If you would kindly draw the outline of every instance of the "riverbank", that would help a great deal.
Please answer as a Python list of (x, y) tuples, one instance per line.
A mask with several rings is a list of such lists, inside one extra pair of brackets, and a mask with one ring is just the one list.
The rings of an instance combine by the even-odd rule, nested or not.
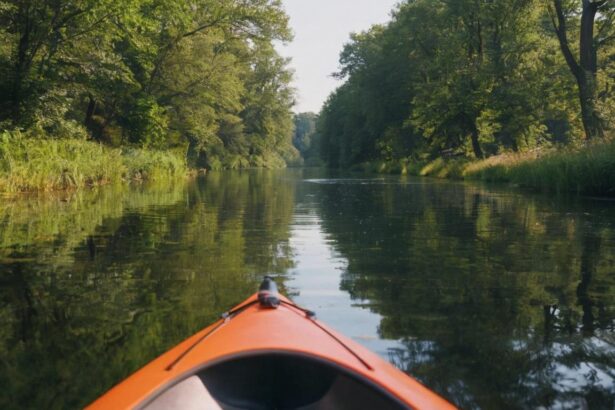
[(563, 193), (603, 196), (615, 196), (615, 141), (610, 140), (578, 148), (539, 150), (521, 154), (504, 154), (477, 161), (472, 161), (465, 159), (451, 159), (447, 160), (440, 158), (430, 162), (417, 162), (406, 159), (366, 164), (360, 167), (364, 170), (382, 173), (397, 173), (440, 178), (474, 180), (513, 184), (527, 189), (544, 192)]
[(170, 150), (161, 151), (138, 148), (111, 148), (95, 142), (77, 139), (37, 139), (29, 138), (18, 132), (0, 132), (0, 192), (50, 191), (71, 189), (131, 181), (156, 181), (164, 179), (172, 179), (186, 176), (188, 172), (184, 152)]
[(480, 180), (490, 182), (503, 182), (512, 183), (527, 188), (535, 190), (560, 193), (566, 192), (587, 195), (606, 196), (615, 196), (615, 140), (605, 143), (597, 143), (583, 148), (575, 149), (570, 148), (542, 153), (540, 151), (523, 155), (504, 155), (469, 164), (465, 167), (463, 176), (467, 179)]

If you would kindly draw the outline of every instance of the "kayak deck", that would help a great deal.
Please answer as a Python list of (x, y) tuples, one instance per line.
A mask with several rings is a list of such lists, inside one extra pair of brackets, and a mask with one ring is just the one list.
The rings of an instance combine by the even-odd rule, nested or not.
[(371, 386), (338, 368), (310, 358), (287, 354), (266, 353), (230, 360), (211, 367), (179, 383), (154, 399), (143, 408), (148, 410), (211, 409), (233, 410), (238, 409), (252, 409), (256, 410), (283, 409), (320, 410), (331, 409), (368, 409), (396, 410), (407, 408), (389, 397), (376, 386)]
[(269, 306), (255, 294), (214, 323), (172, 349), (141, 369), (90, 405), (89, 409), (112, 409), (135, 408), (152, 410), (165, 409), (299, 409), (303, 410), (338, 409), (449, 409), (454, 407), (436, 394), (360, 345), (330, 329), (316, 319), (312, 313), (292, 304), (290, 300), (280, 296), (277, 306)]

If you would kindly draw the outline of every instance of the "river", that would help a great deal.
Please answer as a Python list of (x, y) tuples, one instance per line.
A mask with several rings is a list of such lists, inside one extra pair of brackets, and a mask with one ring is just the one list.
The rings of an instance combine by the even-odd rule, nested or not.
[(588, 198), (565, 198), (527, 194), (514, 189), (407, 177), (340, 175), (319, 170), (293, 170), (220, 172), (193, 181), (149, 187), (108, 187), (95, 190), (0, 200), (0, 408), (72, 409), (82, 407), (148, 361), (217, 318), (219, 314), (251, 294), (264, 274), (273, 274), (287, 295), (316, 312), (320, 319), (379, 354), (459, 406), (469, 409), (541, 408), (615, 408), (615, 202)]

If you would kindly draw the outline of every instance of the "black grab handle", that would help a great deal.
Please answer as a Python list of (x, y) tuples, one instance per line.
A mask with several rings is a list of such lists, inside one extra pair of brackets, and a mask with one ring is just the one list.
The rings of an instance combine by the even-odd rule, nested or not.
[(277, 286), (273, 278), (269, 276), (265, 276), (259, 288), (258, 297), (259, 302), (262, 307), (275, 309), (281, 304), (280, 300)]

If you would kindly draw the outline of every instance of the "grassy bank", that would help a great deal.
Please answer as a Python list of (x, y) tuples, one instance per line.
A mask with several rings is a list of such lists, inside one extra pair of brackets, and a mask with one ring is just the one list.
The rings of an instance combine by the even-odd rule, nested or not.
[(529, 189), (537, 191), (562, 193), (566, 192), (586, 195), (615, 196), (615, 141), (609, 140), (578, 148), (554, 149), (518, 154), (503, 154), (479, 161), (472, 161), (465, 159), (446, 159), (439, 158), (430, 162), (417, 162), (406, 159), (362, 164), (359, 168), (364, 171), (372, 172), (415, 175), (453, 179), (479, 180), (489, 182), (511, 183)]
[(412, 175), (419, 176), (421, 169), (428, 163), (424, 162), (417, 162), (403, 157), (402, 159), (383, 161), (366, 162), (353, 167), (352, 170), (372, 173), (391, 174)]
[(574, 149), (557, 150), (516, 155), (503, 155), (468, 164), (465, 168), (463, 174), (466, 179), (481, 180), (491, 182), (507, 182), (535, 190), (551, 192), (569, 192), (588, 195), (615, 196), (615, 141), (610, 141), (593, 144), (582, 148)]
[(426, 176), (438, 178), (459, 179), (463, 179), (463, 171), (470, 161), (463, 159), (446, 160), (441, 158), (431, 161), (418, 161), (407, 158), (403, 159), (385, 161), (367, 162), (353, 168), (354, 170), (372, 173), (409, 175), (420, 176)]
[(110, 148), (95, 142), (75, 139), (35, 139), (27, 137), (18, 132), (2, 132), (0, 136), (0, 192), (49, 191), (84, 187), (135, 180), (158, 180), (168, 178), (175, 178), (186, 175), (187, 169), (183, 153), (175, 152), (127, 148), (121, 149)]

